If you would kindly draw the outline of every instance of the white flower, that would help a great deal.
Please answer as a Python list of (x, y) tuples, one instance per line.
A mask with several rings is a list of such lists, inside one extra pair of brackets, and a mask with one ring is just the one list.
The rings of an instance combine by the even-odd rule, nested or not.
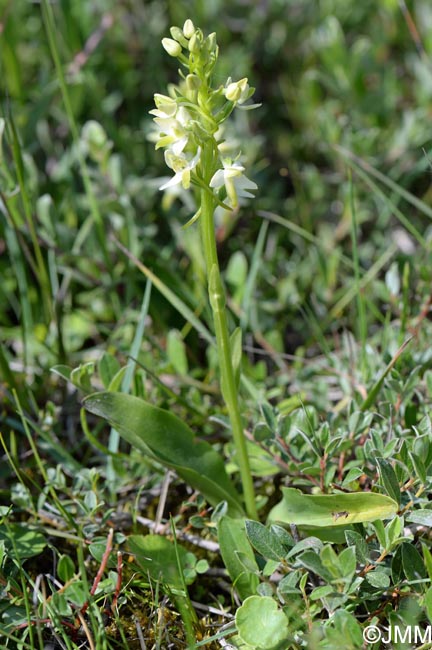
[(250, 89), (247, 78), (244, 78), (236, 82), (231, 82), (231, 79), (229, 77), (224, 93), (225, 97), (230, 101), (234, 102), (241, 105), (249, 98), (251, 94)]
[(173, 150), (169, 149), (166, 150), (164, 155), (167, 166), (173, 170), (175, 174), (171, 179), (158, 189), (163, 190), (170, 187), (181, 183), (184, 189), (188, 189), (190, 186), (191, 171), (196, 167), (200, 159), (201, 151), (199, 146), (197, 152), (193, 158), (184, 153), (175, 154)]
[(210, 182), (210, 188), (218, 189), (225, 185), (228, 199), (228, 204), (233, 208), (237, 207), (239, 198), (255, 198), (248, 190), (256, 190), (257, 186), (254, 182), (247, 178), (243, 173), (245, 169), (242, 165), (229, 159), (222, 160), (223, 168), (216, 171)]
[(161, 118), (174, 117), (177, 111), (178, 107), (177, 101), (171, 97), (157, 93), (154, 96), (154, 100), (156, 107), (156, 109), (151, 110), (150, 113), (151, 114)]
[[(165, 99), (157, 101), (155, 95), (155, 102), (158, 107), (149, 112), (157, 117), (153, 118), (159, 130), (156, 145), (156, 149), (163, 147), (170, 147), (177, 156), (184, 150), (189, 138), (187, 127), (191, 120), (191, 116), (185, 108), (177, 105), (176, 101), (170, 98), (159, 95)], [(163, 100), (172, 100), (168, 102)], [(174, 110), (172, 103), (174, 101)]]

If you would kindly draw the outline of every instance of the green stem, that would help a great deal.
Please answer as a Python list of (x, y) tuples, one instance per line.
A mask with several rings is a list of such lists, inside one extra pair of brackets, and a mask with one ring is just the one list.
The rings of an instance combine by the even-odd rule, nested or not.
[[(215, 200), (208, 191), (201, 190), (201, 231), (207, 270), (209, 296), (212, 309), (217, 345), (220, 372), (221, 390), (229, 414), (234, 442), (236, 449), (247, 515), (254, 520), (258, 518), (253, 484), (243, 427), (239, 408), (238, 393), (233, 366), (230, 341), (225, 304), (225, 293), (220, 271), (217, 253), (214, 222), (214, 216)], [(206, 176), (210, 176), (213, 168), (213, 147), (211, 142), (203, 149), (202, 162)]]

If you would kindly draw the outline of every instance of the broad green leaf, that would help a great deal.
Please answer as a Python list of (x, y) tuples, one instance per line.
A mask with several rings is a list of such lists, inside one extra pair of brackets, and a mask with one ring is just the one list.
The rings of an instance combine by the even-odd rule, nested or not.
[(90, 393), (94, 390), (91, 384), (90, 378), (94, 372), (94, 362), (89, 362), (80, 365), (78, 368), (73, 369), (65, 365), (57, 365), (51, 368), (51, 371), (57, 374), (74, 385), (85, 393)]
[(72, 603), (76, 608), (81, 608), (88, 600), (88, 591), (81, 582), (72, 581), (66, 588), (65, 593), (67, 595), (68, 601)]
[(432, 555), (429, 549), (426, 545), (427, 544), (422, 544), (422, 548), (425, 565), (428, 575), (430, 581), (432, 581)]
[(265, 526), (259, 522), (252, 520), (246, 520), (245, 524), (247, 536), (253, 547), (265, 558), (279, 562), (283, 560), (287, 552), (284, 548), (277, 535), (270, 530)]
[(417, 476), (423, 484), (427, 484), (427, 474), (426, 469), (422, 460), (418, 455), (412, 452), (409, 452), (409, 457), (412, 463), (415, 472)]
[(174, 329), (168, 332), (167, 341), (167, 354), (169, 361), (177, 373), (181, 375), (186, 375), (188, 371), (188, 364), (186, 350), (182, 335), (178, 330)]
[(319, 600), (323, 598), (325, 598), (336, 591), (332, 585), (325, 585), (316, 588), (311, 592), (309, 597), (313, 601)]
[(330, 572), (335, 579), (341, 577), (341, 568), (338, 557), (331, 545), (327, 545), (321, 550), (320, 557), (321, 561), (324, 568)]
[(425, 606), (427, 615), (430, 622), (431, 624), (432, 622), (432, 587), (430, 587), (427, 591), (425, 595)]
[(5, 541), (6, 552), (10, 554), (16, 552), (16, 562), (39, 555), (44, 549), (47, 543), (45, 537), (39, 532), (26, 525), (22, 525), (18, 523), (10, 523), (12, 524), (0, 526), (0, 539)]
[(389, 551), (396, 542), (397, 542), (401, 535), (403, 530), (403, 519), (396, 516), (386, 525), (385, 529), (386, 537), (387, 548)]
[(356, 570), (356, 555), (354, 547), (348, 547), (341, 552), (338, 557), (340, 570), (341, 572), (341, 577), (346, 578), (352, 578)]
[(298, 562), (314, 573), (315, 573), (321, 577), (327, 582), (331, 582), (335, 575), (326, 567), (324, 565), (319, 555), (312, 551), (306, 551), (298, 557), (296, 562)]
[(382, 458), (377, 458), (376, 460), (378, 467), (381, 482), (385, 490), (390, 497), (399, 504), (400, 502), (400, 488), (399, 483), (394, 470), (391, 464), (386, 460)]
[[(258, 572), (258, 568), (252, 548), (248, 541), (246, 533), (244, 520), (223, 516), (218, 523), (218, 539), (222, 558), (235, 587), (242, 599), (255, 594), (259, 583)], [(247, 570), (243, 557), (247, 558), (249, 567), (254, 567), (255, 572)]]
[(272, 587), (269, 583), (265, 582), (259, 584), (257, 590), (257, 594), (264, 597), (272, 597), (274, 592)]
[(117, 359), (108, 353), (104, 353), (98, 364), (98, 372), (103, 384), (104, 388), (107, 390), (113, 378), (120, 369), (120, 364)]
[[(427, 572), (422, 557), (414, 545), (406, 542), (401, 545), (402, 557), (402, 563), (404, 572), (407, 579), (412, 582), (413, 582), (427, 578)], [(421, 590), (421, 585), (412, 585), (416, 588)]]
[(300, 593), (300, 591), (297, 585), (299, 581), (301, 574), (299, 570), (296, 570), (291, 572), (282, 578), (278, 584), (277, 590), (279, 594), (283, 596), (287, 594)]
[(95, 368), (95, 364), (92, 362), (87, 362), (72, 370), (70, 376), (70, 381), (76, 386), (85, 392), (88, 393), (92, 392), (93, 388), (91, 384), (91, 376), (93, 375)]
[(403, 545), (399, 545), (396, 549), (391, 561), (391, 570), (393, 583), (396, 584), (400, 582), (403, 578), (402, 550)]
[(334, 614), (332, 618), (332, 625), (326, 626), (326, 635), (328, 640), (332, 643), (329, 647), (333, 649), (340, 648), (342, 638), (343, 640), (342, 647), (346, 650), (356, 649), (364, 647), (363, 642), (362, 630), (354, 615), (344, 609), (339, 609)]
[(354, 467), (349, 470), (342, 483), (344, 487), (348, 485), (364, 474), (363, 470), (357, 467)]
[(237, 629), (240, 637), (245, 643), (250, 645), (254, 648), (268, 650), (277, 647), (280, 643), (288, 638), (288, 619), (272, 597), (250, 596), (236, 612), (235, 620)]
[(73, 611), (69, 603), (68, 604), (66, 593), (54, 592), (51, 596), (50, 600), (50, 604), (58, 616), (69, 618), (69, 617), (73, 617)]
[(270, 521), (279, 521), (285, 523), (293, 523), (297, 525), (319, 526), (324, 527), (338, 526), (390, 518), (397, 512), (398, 504), (388, 496), (369, 492), (362, 492), (325, 495), (306, 495), (294, 488), (282, 488), (283, 500), (271, 510), (269, 517)]
[(267, 560), (263, 568), (262, 569), (262, 575), (265, 577), (269, 577), (278, 569), (280, 565), (279, 561), (272, 560), (270, 559), (271, 560)]
[(221, 501), (227, 501), (230, 515), (240, 516), (243, 512), (239, 496), (226, 472), (223, 459), (207, 442), (196, 439), (191, 429), (174, 414), (154, 406), (134, 396), (118, 393), (103, 392), (94, 394), (84, 400), (84, 405), (87, 410), (106, 419), (119, 433), (129, 443), (163, 465), (172, 469), (191, 486), (201, 492), (211, 505), (216, 505)]
[[(122, 385), (125, 379), (130, 368), (130, 365), (127, 365), (120, 368), (117, 372), (112, 378), (109, 384), (106, 388), (108, 392), (118, 392), (122, 390)], [(125, 389), (123, 392), (127, 392)]]
[(377, 569), (370, 572), (366, 575), (366, 581), (373, 587), (379, 589), (387, 589), (390, 584), (390, 578), (388, 574), (381, 570)]
[[(150, 575), (151, 579), (155, 581), (160, 581), (171, 588), (182, 590), (184, 585), (183, 578), (180, 573), (178, 565), (175, 544), (164, 536), (152, 534), (150, 535), (131, 535), (127, 541), (129, 551), (132, 553), (137, 564), (142, 568), (144, 576)], [(187, 551), (182, 547), (177, 544), (177, 550), (181, 566), (185, 569), (187, 558)], [(185, 580), (190, 584), (194, 579)]]
[(293, 557), (301, 552), (305, 550), (309, 550), (314, 549), (319, 553), (323, 547), (322, 541), (318, 538), (311, 536), (309, 536), (304, 539), (298, 542), (289, 552), (286, 559)]
[(61, 581), (65, 583), (69, 581), (74, 575), (76, 571), (74, 563), (70, 556), (66, 555), (62, 555), (59, 560), (57, 566), (57, 574)]
[(356, 559), (361, 564), (366, 564), (368, 557), (368, 547), (364, 537), (357, 532), (352, 530), (345, 530), (345, 536), (347, 544), (351, 547), (355, 547)]
[(387, 543), (387, 537), (383, 522), (380, 520), (376, 520), (373, 525), (378, 540), (382, 548), (383, 549), (387, 549), (388, 544)]
[(295, 543), (293, 538), (283, 527), (276, 524), (270, 525), (270, 530), (273, 534), (277, 536), (280, 542), (284, 548), (286, 553), (294, 547)]

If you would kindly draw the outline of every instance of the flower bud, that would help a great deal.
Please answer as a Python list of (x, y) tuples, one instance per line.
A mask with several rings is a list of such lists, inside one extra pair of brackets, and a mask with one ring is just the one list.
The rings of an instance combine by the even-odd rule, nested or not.
[(233, 82), (228, 85), (224, 92), (226, 99), (233, 102), (237, 101), (241, 95), (241, 91), (236, 82)]
[(186, 85), (188, 90), (190, 91), (194, 91), (198, 90), (201, 85), (201, 81), (197, 75), (193, 74), (189, 74), (186, 78)]
[(239, 81), (230, 83), (228, 85), (224, 90), (225, 97), (230, 101), (237, 102), (241, 104), (248, 99), (249, 95), (249, 85), (247, 82), (247, 78), (244, 78)]
[(182, 30), (175, 26), (170, 27), (170, 32), (173, 39), (179, 43), (185, 48), (189, 47), (188, 46), (188, 43), (183, 34)]
[(182, 48), (180, 44), (174, 40), (169, 38), (163, 38), (162, 41), (162, 45), (165, 50), (169, 55), (173, 57), (177, 57), (181, 54), (182, 50)]
[(189, 51), (193, 53), (199, 53), (201, 49), (201, 44), (198, 37), (197, 33), (195, 32), (189, 41), (188, 46)]
[(209, 34), (206, 39), (206, 44), (207, 48), (210, 53), (216, 53), (218, 48), (216, 38), (216, 33), (214, 32), (210, 34)]
[(189, 39), (192, 37), (195, 32), (195, 27), (192, 21), (193, 20), (187, 19), (184, 24), (183, 29), (183, 33), (186, 38)]

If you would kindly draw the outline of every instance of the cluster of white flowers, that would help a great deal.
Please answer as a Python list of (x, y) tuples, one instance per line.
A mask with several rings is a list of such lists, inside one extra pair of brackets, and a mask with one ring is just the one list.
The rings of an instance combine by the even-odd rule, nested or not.
[[(249, 190), (256, 190), (258, 186), (244, 175), (245, 168), (238, 162), (239, 156), (233, 160), (222, 156), (223, 143), (217, 141), (217, 132), (221, 131), (220, 127), (235, 107), (250, 109), (257, 105), (244, 105), (255, 91), (249, 86), (247, 77), (235, 82), (229, 77), (226, 84), (215, 89), (211, 87), (211, 74), (218, 56), (218, 48), (214, 32), (205, 38), (201, 30), (196, 28), (191, 20), (186, 20), (183, 29), (172, 27), (170, 31), (172, 38), (164, 38), (161, 43), (169, 55), (175, 57), (189, 71), (186, 76), (180, 71), (182, 80), (178, 86), (170, 86), (170, 96), (155, 93), (154, 99), (156, 108), (149, 112), (154, 116), (156, 149), (164, 148), (165, 162), (174, 173), (173, 177), (161, 186), (161, 190), (171, 189), (179, 184), (186, 190), (192, 183), (213, 192), (217, 204), (233, 209), (239, 205), (239, 199), (254, 197)], [(214, 153), (211, 157), (209, 170), (209, 158), (205, 162), (203, 153), (209, 146), (209, 142)]]

